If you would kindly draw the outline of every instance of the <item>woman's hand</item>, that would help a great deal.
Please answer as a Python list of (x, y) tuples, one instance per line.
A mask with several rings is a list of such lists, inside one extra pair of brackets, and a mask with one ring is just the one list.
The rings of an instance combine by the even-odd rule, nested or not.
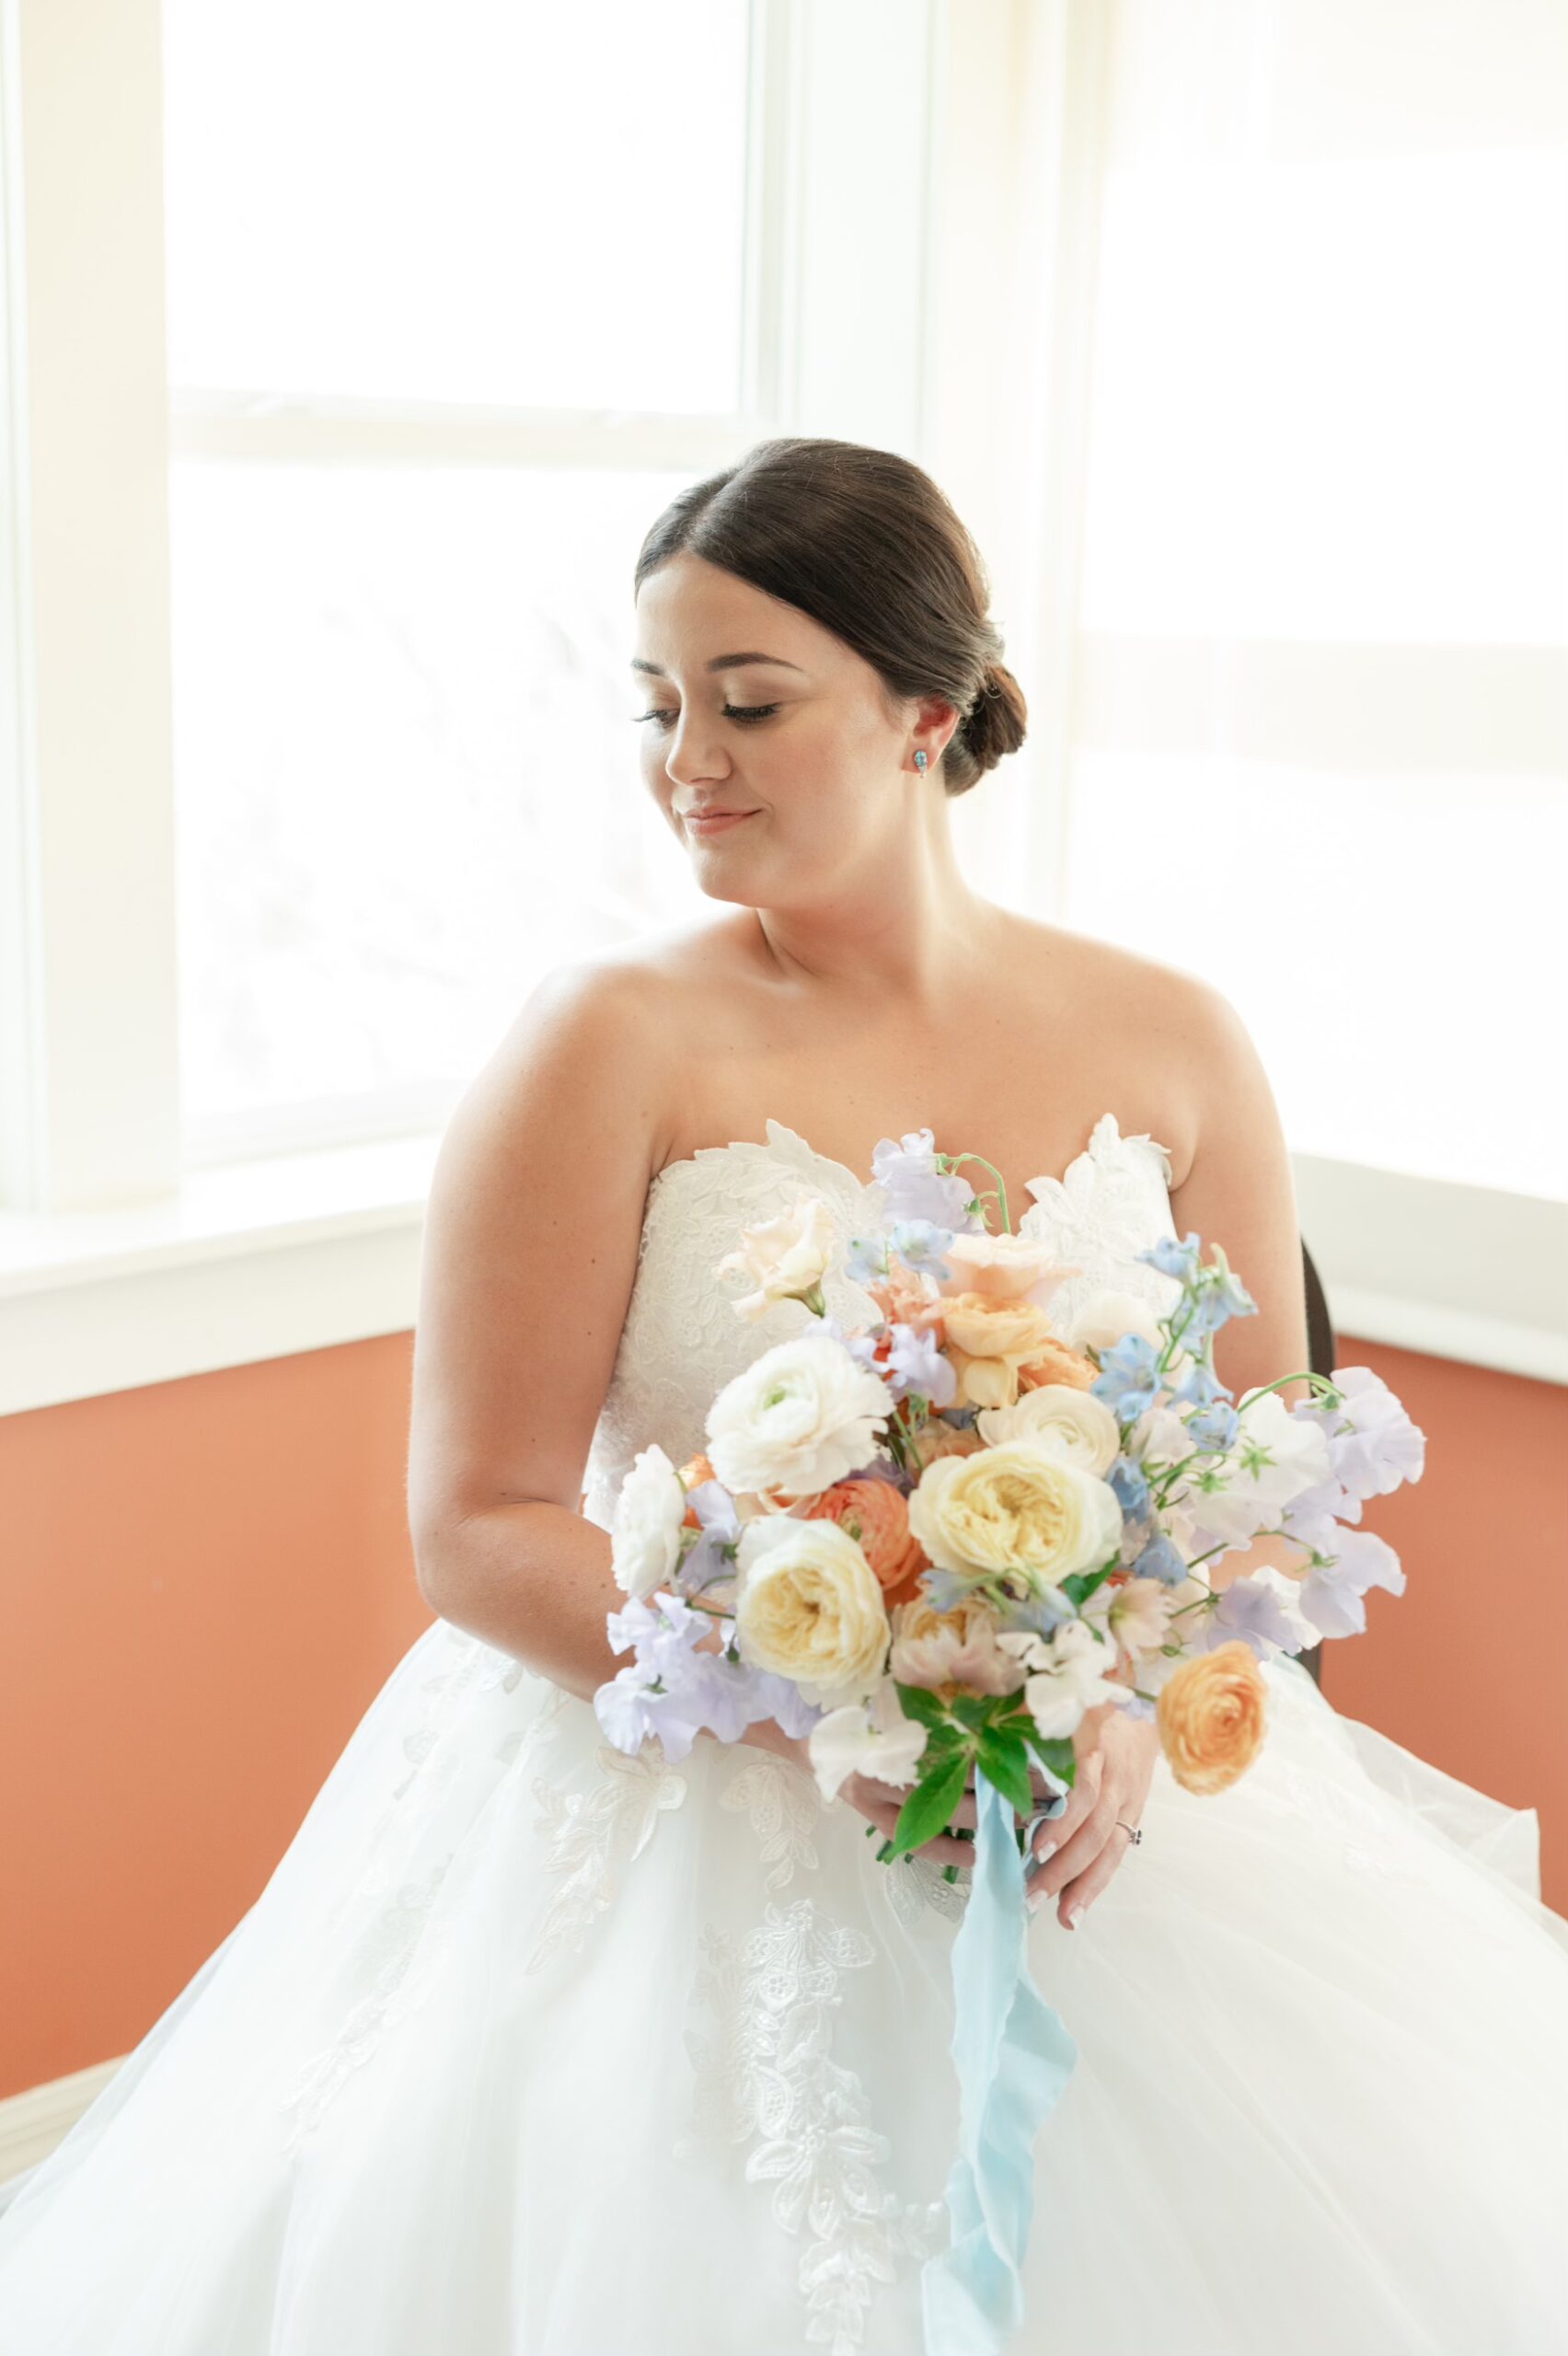
[(1114, 1873), (1134, 1843), (1118, 1823), (1138, 1826), (1161, 1744), (1156, 1721), (1128, 1717), (1124, 1705), (1109, 1702), (1086, 1714), (1074, 1738), (1077, 1774), (1064, 1813), (1037, 1829), (1034, 1854), (1050, 1858), (1030, 1877), (1027, 1903), (1032, 1912), (1048, 1900), (1058, 1901), (1057, 1920), (1070, 1929)]
[[(898, 1786), (864, 1774), (853, 1773), (843, 1782), (838, 1795), (891, 1839), (913, 1785)], [(774, 1720), (753, 1723), (743, 1738), (792, 1759), (812, 1775), (808, 1737), (788, 1737)], [(939, 1866), (950, 1864), (972, 1867), (974, 1861), (974, 1843), (943, 1831), (908, 1853), (927, 1857)], [(964, 1790), (948, 1823), (976, 1831), (975, 1772), (972, 1763)], [(1031, 1784), (1042, 1807), (1053, 1796), (1055, 1787), (1046, 1782), (1042, 1768), (1031, 1761)]]

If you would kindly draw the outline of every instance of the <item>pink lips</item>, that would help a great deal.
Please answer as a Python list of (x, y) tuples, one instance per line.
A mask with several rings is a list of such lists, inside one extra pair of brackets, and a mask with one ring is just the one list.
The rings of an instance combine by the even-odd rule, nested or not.
[(757, 814), (754, 811), (714, 813), (705, 816), (694, 813), (686, 814), (685, 823), (691, 831), (701, 836), (719, 833), (740, 823), (745, 818)]

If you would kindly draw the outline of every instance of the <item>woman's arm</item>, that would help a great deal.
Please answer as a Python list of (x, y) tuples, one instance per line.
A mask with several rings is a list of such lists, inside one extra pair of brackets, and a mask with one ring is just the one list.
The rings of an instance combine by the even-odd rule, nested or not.
[[(1187, 1023), (1194, 1144), (1189, 1169), (1170, 1196), (1178, 1236), (1196, 1231), (1207, 1258), (1216, 1243), (1257, 1305), (1257, 1314), (1232, 1319), (1215, 1337), (1215, 1369), (1238, 1398), (1309, 1364), (1302, 1249), (1290, 1160), (1273, 1092), (1252, 1041), (1232, 1006), (1216, 991), (1193, 981)], [(1281, 1540), (1263, 1538), (1252, 1549), (1230, 1553), (1206, 1566), (1205, 1576), (1219, 1588), (1266, 1562), (1294, 1572), (1304, 1566), (1301, 1552)], [(1293, 1381), (1280, 1392), (1287, 1406), (1308, 1394), (1308, 1385)]]

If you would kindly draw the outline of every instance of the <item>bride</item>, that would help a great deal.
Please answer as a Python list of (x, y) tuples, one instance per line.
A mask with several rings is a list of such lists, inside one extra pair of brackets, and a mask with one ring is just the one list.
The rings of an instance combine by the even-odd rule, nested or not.
[[(1136, 1253), (1188, 1229), (1224, 1247), (1260, 1306), (1218, 1338), (1219, 1373), (1237, 1392), (1307, 1364), (1299, 1242), (1287, 1153), (1264, 1073), (1230, 1007), (1192, 976), (987, 904), (959, 872), (947, 809), (1022, 740), (1025, 722), (971, 539), (933, 481), (902, 456), (846, 443), (780, 439), (681, 494), (651, 528), (638, 561), (634, 653), (643, 785), (721, 915), (547, 976), (449, 1122), (429, 1198), (415, 1346), (408, 1507), (421, 1588), (436, 1616), (371, 1703), (263, 1892), (0, 2215), (0, 2347), (14, 2356), (919, 2356), (921, 2262), (948, 2240), (944, 2189), (958, 2134), (950, 1971), (975, 1801), (917, 1855), (877, 1862), (904, 1793), (859, 1776), (824, 1805), (799, 1739), (771, 1722), (674, 1761), (605, 1742), (591, 1698), (614, 1671), (609, 1525), (622, 1475), (650, 1440), (684, 1463), (721, 1384), (810, 1314), (793, 1301), (744, 1324), (712, 1272), (743, 1225), (820, 1195), (843, 1242), (870, 1221), (873, 1148), (913, 1131), (995, 1161), (1011, 1213), (1079, 1270), (1053, 1309), (1110, 1285), (1164, 1304), (1169, 1282)], [(1078, 2066), (1039, 2139), (1020, 2348), (1049, 2356), (1544, 2356), (1568, 2350), (1568, 1924), (1539, 1902), (1533, 1811), (1510, 1809), (1334, 1710), (1296, 1657), (1265, 1662), (1270, 1727), (1251, 1771), (1208, 1798), (1173, 1782), (1151, 1723), (1103, 1709), (1084, 1722), (1069, 1804), (1036, 1828), (1030, 1968), (1078, 2044)], [(825, 1302), (849, 1326), (871, 1314), (840, 1253)], [(1216, 1572), (1291, 1564), (1276, 1540)]]

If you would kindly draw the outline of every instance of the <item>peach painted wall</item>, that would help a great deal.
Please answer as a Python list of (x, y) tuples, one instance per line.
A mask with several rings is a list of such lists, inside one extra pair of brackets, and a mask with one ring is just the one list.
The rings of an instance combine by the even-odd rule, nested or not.
[(1367, 1507), (1365, 1520), (1399, 1553), (1408, 1578), (1404, 1594), (1368, 1593), (1366, 1632), (1325, 1650), (1323, 1688), (1342, 1714), (1363, 1720), (1457, 1776), (1514, 1807), (1535, 1807), (1539, 1814), (1543, 1896), (1558, 1911), (1568, 1914), (1568, 1715), (1562, 1708), (1562, 1664), (1568, 1651), (1568, 1389), (1355, 1340), (1341, 1336), (1337, 1363), (1368, 1365), (1397, 1392), (1428, 1438), (1424, 1478)]
[[(0, 1842), (0, 2096), (126, 2052), (259, 1894), (361, 1715), (429, 1616), (414, 1578), (403, 1507), (412, 1335), (401, 1334), (0, 1419), (0, 1787), (6, 1795)], [(1560, 1719), (1560, 1663), (1568, 1652), (1568, 1516), (1559, 1477), (1568, 1393), (1539, 1384), (1347, 1341), (1341, 1362), (1374, 1364), (1401, 1394), (1430, 1436), (1427, 1478), (1368, 1518), (1403, 1553), (1411, 1583), (1404, 1598), (1371, 1594), (1368, 1634), (1327, 1650), (1325, 1686), (1335, 1704), (1508, 1802), (1540, 1809), (1548, 1899), (1568, 1912), (1568, 1738)], [(1512, 1657), (1524, 1624), (1531, 1627), (1538, 1668)], [(1481, 1593), (1493, 1609), (1478, 1624), (1470, 1600)]]

